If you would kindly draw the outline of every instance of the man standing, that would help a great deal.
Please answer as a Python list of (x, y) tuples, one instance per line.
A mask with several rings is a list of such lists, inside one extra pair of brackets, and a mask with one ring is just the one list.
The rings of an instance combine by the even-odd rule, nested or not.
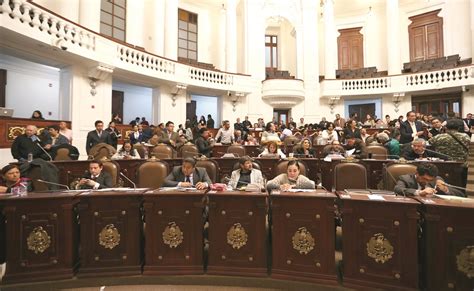
[(416, 114), (414, 111), (410, 111), (406, 114), (407, 120), (401, 123), (400, 126), (400, 132), (401, 134), (400, 143), (403, 144), (412, 142), (415, 138), (420, 137), (422, 137), (424, 133), (422, 124), (421, 122), (416, 120)]
[(442, 133), (444, 133), (443, 127), (441, 121), (437, 118), (433, 118), (431, 121), (432, 128), (430, 129), (428, 134), (429, 138), (435, 137), (436, 136)]
[(61, 134), (67, 138), (70, 144), (72, 144), (72, 130), (67, 127), (67, 123), (63, 121), (62, 121), (59, 123), (60, 133)]
[(474, 129), (474, 119), (472, 117), (472, 113), (468, 113), (465, 119), (463, 119), (465, 125), (465, 129), (467, 129), (467, 132), (466, 132), (470, 137), (471, 133), (471, 129)]
[(114, 121), (110, 121), (112, 122), (109, 122), (109, 125), (107, 129), (104, 130), (109, 133), (111, 142), (111, 145), (115, 148), (117, 148), (118, 141), (121, 137), (120, 131), (116, 129), (116, 125)]
[(16, 159), (21, 162), (28, 160), (28, 155), (31, 154), (33, 159), (38, 158), (49, 160), (49, 158), (46, 154), (43, 146), (44, 141), (41, 141), (36, 134), (37, 134), (37, 127), (33, 125), (26, 125), (25, 133), (16, 137), (12, 145), (11, 150), (12, 156)]
[(213, 144), (209, 142), (209, 132), (207, 128), (200, 128), (198, 132), (199, 135), (195, 142), (196, 147), (198, 148), (198, 152), (203, 155), (209, 158), (211, 157), (212, 149), (214, 145)]
[(97, 120), (94, 124), (95, 124), (95, 130), (88, 132), (86, 142), (86, 151), (88, 155), (89, 153), (91, 148), (95, 145), (101, 143), (105, 143), (110, 145), (112, 144), (109, 133), (103, 130), (103, 123), (101, 120)]
[(94, 160), (89, 163), (89, 169), (87, 173), (83, 176), (75, 188), (80, 189), (94, 189), (94, 190), (98, 189), (109, 188), (113, 187), (113, 183), (111, 175), (105, 171), (103, 171), (103, 165), (101, 161), (97, 160)]
[(251, 127), (252, 129), (252, 124), (249, 120), (249, 117), (247, 116), (245, 116), (245, 118), (243, 122), (242, 121), (243, 128), (244, 126), (244, 131), (247, 131), (248, 132)]
[(400, 175), (393, 191), (397, 194), (405, 196), (430, 196), (434, 194), (451, 195), (465, 197), (464, 193), (452, 187), (448, 186), (438, 174), (438, 168), (433, 163), (420, 163), (417, 167), (415, 174)]
[[(219, 130), (215, 137), (216, 141), (216, 142), (220, 143), (224, 145), (229, 145), (233, 143), (234, 141), (234, 130), (230, 129), (230, 123), (228, 120), (224, 120), (226, 121), (223, 121), (223, 125)], [(235, 126), (234, 124), (234, 128), (235, 130)], [(241, 129), (236, 129), (239, 130)]]
[(206, 124), (207, 128), (212, 129), (214, 128), (215, 124), (215, 122), (212, 117), (211, 114), (208, 114), (208, 119)]
[(345, 119), (340, 116), (340, 114), (336, 114), (336, 119), (334, 121), (335, 129), (338, 130), (342, 130), (344, 128), (345, 124)]
[(189, 188), (194, 187), (199, 190), (207, 189), (212, 182), (209, 177), (207, 173), (205, 168), (195, 167), (196, 161), (192, 158), (184, 158), (182, 166), (175, 166), (169, 175), (165, 179), (163, 186), (168, 187), (180, 187)]
[(179, 134), (178, 133), (174, 131), (174, 124), (171, 120), (166, 123), (166, 128), (162, 131), (162, 135), (160, 139), (159, 140), (160, 143), (164, 143), (168, 145), (169, 145), (175, 149), (179, 148), (182, 144), (179, 138)]

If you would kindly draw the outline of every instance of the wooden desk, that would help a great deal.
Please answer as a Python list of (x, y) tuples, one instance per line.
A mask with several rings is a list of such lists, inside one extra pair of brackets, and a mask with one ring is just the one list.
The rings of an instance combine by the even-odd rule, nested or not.
[(80, 255), (81, 259), (81, 267), (77, 275), (81, 277), (128, 275), (140, 275), (143, 261), (143, 231), (142, 214), (140, 210), (143, 190), (131, 191), (99, 191), (85, 192), (79, 196), (80, 200), (79, 212), (81, 223), (81, 235), (80, 239), (81, 247)]
[(382, 201), (370, 199), (367, 194), (343, 193), (338, 193), (341, 200), (343, 250), (344, 280), (344, 285), (350, 287), (371, 287), (384, 289), (413, 290), (418, 289), (418, 257), (417, 222), (418, 218), (417, 209), (419, 203), (413, 199), (391, 195), (384, 195)]
[(326, 284), (337, 284), (335, 262), (335, 246), (334, 203), (336, 198), (334, 194), (321, 190), (316, 190), (312, 192), (296, 193), (283, 192), (271, 195), (272, 243), (272, 259), (273, 263), (271, 276), (278, 279), (311, 281)]
[(144, 194), (144, 201), (145, 221), (146, 225), (145, 232), (146, 241), (145, 250), (145, 263), (143, 273), (145, 275), (163, 275), (200, 274), (204, 273), (203, 264), (203, 211), (204, 205), (202, 201), (204, 196), (204, 191), (182, 191), (175, 190), (171, 191), (157, 191)]
[(424, 288), (427, 290), (474, 290), (474, 271), (473, 266), (474, 244), (474, 226), (472, 222), (474, 215), (474, 199), (466, 200), (447, 200), (439, 198), (425, 198), (417, 197), (416, 199), (422, 203), (421, 212), (424, 218), (422, 246), (423, 254), (423, 276)]
[[(221, 157), (226, 153), (229, 146), (230, 145), (214, 145), (212, 153), (212, 157), (216, 158), (220, 158)], [(261, 146), (259, 145), (243, 145), (244, 149), (245, 147), (246, 155), (247, 155), (251, 157), (256, 157), (260, 154), (260, 150)]]
[(37, 193), (32, 192), (24, 196), (0, 195), (0, 202), (3, 206), (3, 212), (7, 221), (5, 246), (7, 250), (6, 255), (6, 271), (2, 283), (15, 283), (33, 281), (43, 281), (72, 278), (78, 265), (78, 243), (79, 231), (75, 208), (78, 202), (77, 193), (71, 192)]
[[(3, 206), (0, 199), (0, 264), (2, 264), (5, 262), (6, 250), (6, 243), (5, 224), (5, 217), (3, 214)], [(0, 195), (1, 196), (4, 193), (0, 194)]]
[(267, 267), (268, 233), (266, 216), (268, 207), (267, 202), (267, 195), (259, 192), (225, 192), (209, 193), (209, 245), (207, 274), (233, 275), (256, 276), (267, 276), (268, 272)]

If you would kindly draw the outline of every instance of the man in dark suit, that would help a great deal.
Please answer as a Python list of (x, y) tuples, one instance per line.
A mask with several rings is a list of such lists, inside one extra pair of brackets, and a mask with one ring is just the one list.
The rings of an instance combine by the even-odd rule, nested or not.
[(49, 160), (49, 158), (46, 153), (44, 149), (42, 150), (43, 146), (45, 145), (45, 141), (41, 141), (37, 135), (37, 127), (33, 125), (26, 125), (25, 133), (16, 137), (12, 145), (11, 150), (12, 156), (16, 159), (21, 162), (28, 160), (28, 155), (31, 154), (33, 159), (38, 158)]
[(206, 128), (200, 128), (198, 132), (198, 136), (195, 141), (195, 144), (198, 149), (198, 152), (203, 155), (209, 158), (210, 157), (212, 153), (212, 149), (214, 145), (213, 143), (210, 143), (209, 138), (209, 130)]
[(407, 120), (401, 123), (400, 126), (400, 133), (401, 135), (400, 140), (400, 144), (403, 144), (412, 142), (415, 138), (419, 137), (423, 137), (424, 133), (423, 128), (423, 126), (421, 122), (416, 120), (416, 113), (413, 111), (409, 111), (406, 116), (407, 116)]
[(112, 145), (112, 142), (110, 136), (108, 132), (103, 130), (103, 123), (101, 120), (97, 120), (96, 122), (95, 120), (95, 130), (88, 132), (86, 142), (86, 151), (88, 155), (90, 150), (94, 145), (101, 143), (105, 143), (111, 145)]
[(472, 117), (472, 113), (468, 113), (465, 119), (463, 119), (465, 126), (465, 132), (471, 136), (471, 133), (470, 131), (473, 127), (474, 129), (474, 119)]
[(118, 143), (118, 139), (122, 138), (121, 137), (121, 134), (119, 130), (116, 127), (116, 125), (114, 121), (110, 121), (112, 122), (109, 122), (109, 125), (107, 129), (104, 130), (109, 133), (110, 137), (111, 145), (115, 148), (117, 148)]
[(433, 137), (437, 135), (445, 132), (443, 127), (442, 123), (439, 118), (433, 118), (431, 122), (432, 127), (429, 131), (429, 135), (428, 133), (429, 138)]
[(397, 194), (407, 196), (430, 196), (434, 194), (451, 195), (465, 197), (463, 192), (446, 184), (441, 177), (438, 176), (438, 168), (433, 163), (422, 163), (417, 166), (416, 174), (400, 175), (393, 191)]
[(199, 190), (206, 189), (212, 183), (205, 169), (200, 167), (195, 167), (196, 161), (192, 158), (184, 158), (182, 166), (175, 166), (169, 175), (165, 179), (163, 186), (168, 187), (182, 187), (187, 188), (194, 187)]
[(448, 157), (447, 155), (437, 154), (436, 152), (429, 150), (426, 149), (426, 142), (424, 139), (420, 138), (416, 138), (411, 144), (409, 147), (407, 144), (401, 154), (404, 159), (408, 160), (412, 160), (432, 158), (447, 159)]
[(94, 160), (89, 163), (89, 169), (87, 173), (83, 176), (76, 187), (76, 188), (81, 189), (98, 189), (109, 188), (113, 187), (113, 183), (111, 175), (103, 170), (103, 165), (101, 161), (97, 160)]
[(162, 131), (162, 135), (159, 139), (159, 143), (164, 143), (171, 146), (175, 149), (178, 149), (183, 144), (180, 139), (178, 133), (174, 131), (174, 124), (172, 121), (168, 121), (165, 126), (166, 128)]

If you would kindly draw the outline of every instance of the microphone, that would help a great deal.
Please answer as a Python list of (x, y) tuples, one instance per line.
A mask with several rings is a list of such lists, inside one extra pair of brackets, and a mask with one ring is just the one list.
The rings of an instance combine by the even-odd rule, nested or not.
[(454, 159), (450, 156), (440, 152), (428, 149), (425, 148), (425, 151), (431, 153), (435, 154), (439, 156), (444, 157), (448, 160), (452, 160)]
[(369, 153), (367, 154), (368, 158), (368, 159), (372, 159), (372, 157), (386, 157), (388, 160), (391, 156), (392, 157), (396, 159), (398, 159), (401, 157), (398, 155), (392, 155), (386, 154), (388, 155), (381, 154), (377, 154)]
[(68, 190), (70, 190), (69, 186), (65, 185), (66, 184), (61, 184), (53, 182), (47, 181), (40, 179), (36, 179), (36, 181), (43, 183), (57, 186), (64, 187)]
[(137, 188), (135, 183), (124, 174), (120, 171), (119, 174), (123, 177), (130, 183), (132, 184), (134, 189), (135, 189)]
[(37, 144), (39, 148), (48, 156), (50, 162), (51, 161), (53, 160), (50, 154), (43, 148), (39, 142), (39, 140), (38, 138), (35, 142), (36, 146)]

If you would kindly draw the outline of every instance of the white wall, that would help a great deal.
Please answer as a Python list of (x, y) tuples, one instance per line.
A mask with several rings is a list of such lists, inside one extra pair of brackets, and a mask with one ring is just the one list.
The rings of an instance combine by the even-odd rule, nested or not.
[(114, 81), (112, 85), (112, 89), (118, 91), (124, 91), (124, 98), (123, 111), (124, 109), (123, 123), (126, 124), (133, 120), (137, 117), (145, 117), (150, 123), (152, 120), (152, 89), (150, 88), (137, 86)]
[(40, 110), (45, 118), (56, 120), (60, 118), (59, 111), (59, 69), (31, 62), (6, 55), (0, 54), (0, 68), (7, 70), (6, 103), (6, 107), (14, 109), (14, 117), (26, 118), (30, 118), (34, 110)]
[[(221, 122), (221, 117), (219, 113), (219, 97), (212, 96), (208, 96), (192, 95), (191, 98), (192, 101), (196, 101), (196, 114), (199, 119), (202, 114), (207, 120), (207, 114), (211, 114), (215, 122), (215, 127), (218, 128)], [(228, 119), (229, 117), (224, 115), (223, 118)]]

